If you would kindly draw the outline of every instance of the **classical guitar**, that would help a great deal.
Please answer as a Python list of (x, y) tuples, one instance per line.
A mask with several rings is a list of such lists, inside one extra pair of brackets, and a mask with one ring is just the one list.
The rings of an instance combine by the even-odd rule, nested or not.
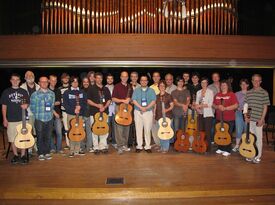
[[(187, 132), (189, 136), (194, 136), (195, 132), (196, 134), (197, 128), (197, 114), (195, 110), (196, 109), (191, 109), (191, 114), (188, 114), (188, 119), (186, 132)], [(196, 99), (195, 95), (194, 94), (192, 97), (193, 99), (193, 103)]]
[[(14, 143), (17, 148), (22, 149), (27, 149), (32, 148), (35, 142), (34, 138), (32, 135), (32, 128), (31, 124), (27, 123), (26, 120), (26, 110), (24, 109), (22, 109), (22, 124), (20, 124), (16, 126), (17, 134), (15, 138), (15, 139)], [(21, 104), (25, 104), (25, 99), (22, 99)]]
[[(132, 105), (123, 103), (121, 103), (118, 108), (118, 111), (116, 115), (115, 114), (115, 119), (116, 123), (120, 125), (127, 126), (131, 124), (132, 124), (133, 119), (132, 116), (132, 112), (133, 108)], [(129, 84), (128, 88), (127, 97), (126, 97), (127, 99), (130, 95), (131, 88)]]
[[(72, 119), (70, 121), (70, 128), (68, 134), (68, 136), (71, 141), (78, 142), (82, 141), (85, 137), (86, 136), (84, 127), (84, 123), (83, 119), (79, 117), (79, 114), (75, 114), (77, 115)], [(76, 106), (79, 106), (79, 94), (77, 94), (76, 97)]]
[[(256, 140), (256, 136), (252, 133), (250, 131), (250, 124), (249, 122), (245, 124), (247, 125), (246, 129), (246, 132), (242, 134), (241, 139), (241, 143), (239, 149), (240, 154), (244, 157), (249, 158), (254, 158), (258, 153), (257, 154)], [(249, 120), (251, 112), (251, 108), (248, 108), (247, 117)]]
[[(177, 138), (175, 143), (174, 144), (174, 148), (176, 151), (183, 152), (187, 152), (189, 150), (190, 146), (189, 136), (187, 132), (186, 134), (186, 124), (184, 120), (183, 125), (183, 129), (181, 129), (177, 130), (176, 134), (176, 138)], [(186, 114), (184, 111), (184, 119), (186, 118)]]
[[(104, 112), (97, 112), (94, 117), (94, 122), (92, 128), (92, 132), (97, 135), (104, 135), (108, 133), (109, 131), (108, 119), (108, 115)], [(101, 90), (99, 91), (100, 99), (100, 104), (102, 104), (102, 106), (104, 102), (103, 90)]]
[(158, 121), (159, 126), (158, 133), (158, 137), (163, 140), (167, 140), (171, 139), (174, 135), (174, 132), (171, 126), (171, 119), (170, 119), (167, 117), (166, 116), (165, 111), (164, 96), (160, 96), (161, 103), (162, 107), (162, 119), (161, 117)]
[[(228, 145), (231, 143), (231, 137), (229, 133), (229, 126), (228, 124), (224, 122), (223, 117), (223, 112), (221, 112), (221, 121), (215, 125), (216, 132), (214, 136), (214, 142), (218, 145), (219, 145), (223, 146)], [(223, 105), (223, 98), (221, 98), (221, 105)]]
[[(192, 150), (197, 153), (205, 153), (207, 150), (207, 143), (205, 139), (205, 132), (201, 131), (196, 131), (195, 133), (194, 140), (192, 144)], [(201, 99), (199, 104), (203, 104), (203, 98)], [(197, 130), (199, 130), (199, 122), (197, 123), (198, 125)]]

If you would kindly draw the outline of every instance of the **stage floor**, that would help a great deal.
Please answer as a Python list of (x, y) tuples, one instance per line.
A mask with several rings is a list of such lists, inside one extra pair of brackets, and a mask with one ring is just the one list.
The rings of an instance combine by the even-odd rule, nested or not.
[[(190, 153), (178, 153), (174, 152), (163, 154), (154, 152), (150, 154), (143, 152), (138, 154), (133, 151), (119, 156), (114, 149), (110, 147), (110, 153), (106, 155), (101, 154), (97, 156), (92, 153), (71, 158), (55, 153), (52, 160), (46, 161), (38, 161), (36, 157), (32, 158), (28, 165), (12, 165), (2, 157), (0, 161), (0, 204), (77, 204), (168, 204), (238, 204), (275, 204), (275, 153), (272, 147), (265, 145), (262, 161), (259, 165), (246, 162), (239, 154), (234, 153), (226, 158), (215, 154), (201, 155)], [(107, 177), (124, 177), (125, 185), (105, 185)], [(42, 201), (38, 199), (46, 199)]]

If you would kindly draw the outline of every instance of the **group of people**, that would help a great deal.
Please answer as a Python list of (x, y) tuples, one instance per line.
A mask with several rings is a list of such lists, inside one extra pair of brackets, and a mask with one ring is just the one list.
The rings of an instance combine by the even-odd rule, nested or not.
[[(54, 152), (63, 154), (62, 141), (64, 135), (66, 144), (65, 149), (69, 149), (69, 158), (78, 155), (84, 155), (88, 152), (92, 152), (97, 155), (101, 153), (106, 154), (109, 148), (108, 142), (115, 147), (119, 155), (131, 150), (129, 144), (136, 144), (135, 152), (139, 153), (144, 150), (148, 153), (152, 153), (152, 149), (162, 153), (167, 153), (176, 139), (176, 135), (168, 140), (160, 139), (158, 135), (159, 124), (158, 120), (162, 118), (164, 114), (172, 120), (172, 127), (175, 132), (180, 129), (185, 130), (187, 121), (187, 117), (191, 110), (195, 110), (197, 114), (198, 130), (205, 132), (208, 147), (207, 152), (211, 152), (215, 130), (215, 124), (222, 120), (229, 124), (229, 132), (231, 137), (235, 128), (236, 141), (234, 148), (231, 144), (224, 146), (218, 146), (216, 153), (228, 157), (232, 152), (237, 152), (240, 145), (240, 139), (246, 128), (246, 123), (250, 123), (250, 131), (256, 135), (257, 139), (256, 145), (258, 150), (257, 157), (245, 160), (260, 163), (262, 154), (262, 130), (267, 109), (270, 104), (268, 93), (261, 87), (262, 77), (258, 73), (252, 76), (252, 89), (249, 89), (249, 81), (245, 79), (240, 80), (240, 92), (232, 93), (231, 82), (228, 80), (220, 80), (219, 73), (212, 73), (212, 84), (209, 84), (209, 79), (205, 77), (200, 78), (198, 73), (189, 74), (185, 72), (174, 80), (174, 76), (168, 72), (162, 81), (160, 72), (154, 72), (152, 76), (153, 84), (149, 86), (149, 77), (145, 75), (138, 76), (137, 72), (130, 73), (130, 83), (128, 72), (124, 71), (120, 73), (120, 83), (114, 84), (114, 75), (109, 74), (105, 77), (106, 85), (102, 85), (104, 78), (102, 73), (90, 71), (83, 79), (63, 73), (61, 77), (61, 86), (57, 87), (58, 79), (56, 75), (44, 76), (39, 78), (38, 84), (35, 83), (35, 77), (33, 71), (26, 71), (25, 76), (25, 82), (21, 86), (19, 74), (12, 74), (10, 80), (12, 86), (4, 90), (1, 97), (3, 124), (7, 129), (8, 140), (11, 144), (14, 156), (11, 160), (12, 164), (25, 164), (29, 162), (24, 149), (19, 152), (14, 143), (17, 133), (15, 127), (22, 122), (22, 109), (26, 109), (28, 122), (33, 126), (33, 134), (37, 140), (34, 148), (37, 152), (39, 160), (51, 160)], [(83, 119), (86, 136), (84, 140), (80, 142), (71, 141), (67, 136), (71, 126), (70, 121), (77, 115)], [(119, 124), (114, 120), (121, 102), (134, 107), (132, 124), (126, 126)], [(91, 128), (95, 120), (94, 115), (99, 112), (109, 115), (108, 122), (110, 128), (108, 133), (104, 135), (96, 135)], [(247, 118), (245, 106), (252, 109), (251, 118)], [(32, 154), (32, 148), (27, 151)], [(26, 100), (22, 104), (22, 98)]]

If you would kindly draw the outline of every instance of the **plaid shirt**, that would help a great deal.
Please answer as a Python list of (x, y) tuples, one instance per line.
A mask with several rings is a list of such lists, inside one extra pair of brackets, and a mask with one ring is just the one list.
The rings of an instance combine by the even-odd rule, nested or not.
[(35, 92), (31, 95), (30, 102), (30, 108), (35, 117), (35, 119), (39, 120), (43, 122), (47, 122), (51, 120), (53, 117), (53, 112), (55, 100), (55, 95), (53, 91), (48, 90), (45, 92), (43, 92), (40, 88), (39, 90)]

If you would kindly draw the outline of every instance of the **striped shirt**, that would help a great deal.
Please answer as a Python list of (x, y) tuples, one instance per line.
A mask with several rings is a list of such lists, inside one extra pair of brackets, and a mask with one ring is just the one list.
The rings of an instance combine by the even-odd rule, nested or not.
[(248, 107), (252, 109), (251, 112), (251, 118), (250, 116), (251, 121), (257, 122), (262, 116), (265, 104), (266, 106), (270, 105), (269, 95), (268, 95), (267, 91), (262, 88), (261, 88), (258, 90), (252, 89), (248, 91), (247, 91), (244, 102), (248, 104)]
[(31, 95), (30, 104), (30, 108), (35, 117), (36, 120), (39, 120), (43, 122), (47, 122), (51, 120), (53, 117), (53, 112), (55, 100), (55, 96), (54, 92), (53, 92), (48, 89), (46, 92), (44, 92), (40, 90), (36, 91)]

